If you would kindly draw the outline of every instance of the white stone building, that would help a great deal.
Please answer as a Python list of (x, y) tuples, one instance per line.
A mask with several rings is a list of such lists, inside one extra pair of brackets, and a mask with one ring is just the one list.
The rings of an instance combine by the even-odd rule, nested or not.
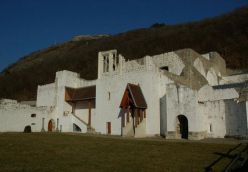
[(248, 127), (248, 74), (228, 75), (226, 71), (226, 65), (224, 60), (218, 53), (214, 52), (202, 55), (190, 49), (177, 50), (178, 51), (161, 54), (153, 56), (146, 56), (140, 59), (128, 61), (115, 50), (112, 50), (98, 53), (98, 78), (90, 81), (80, 78), (79, 74), (68, 71), (60, 71), (56, 73), (55, 83), (46, 85), (38, 86), (36, 106), (28, 105), (28, 102), (19, 103), (13, 100), (1, 100), (0, 105), (0, 132), (21, 132), (28, 127), (34, 132), (47, 131), (74, 132), (108, 134), (135, 137), (146, 137), (160, 135), (168, 139), (181, 138), (191, 139), (234, 137), (247, 137)]

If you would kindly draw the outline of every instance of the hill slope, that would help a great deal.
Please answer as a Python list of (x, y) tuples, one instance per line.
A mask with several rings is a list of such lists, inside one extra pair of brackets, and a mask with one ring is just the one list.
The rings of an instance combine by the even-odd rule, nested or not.
[(65, 69), (80, 73), (83, 78), (88, 79), (92, 79), (96, 78), (97, 70), (97, 55), (98, 51), (113, 49), (117, 49), (123, 55), (131, 59), (139, 58), (145, 55), (152, 55), (175, 50), (185, 48), (191, 48), (200, 53), (205, 53), (211, 51), (218, 51), (225, 59), (229, 68), (237, 69), (243, 69), (248, 67), (248, 6), (222, 16), (193, 23), (169, 26), (153, 25), (157, 27), (135, 30), (112, 36), (106, 36), (94, 38), (88, 36), (84, 39), (79, 39), (71, 41), (33, 53), (23, 58), (3, 71), (0, 75), (0, 98), (9, 98), (21, 100), (35, 99), (37, 86), (39, 84), (46, 84), (54, 81), (55, 73), (57, 71)]

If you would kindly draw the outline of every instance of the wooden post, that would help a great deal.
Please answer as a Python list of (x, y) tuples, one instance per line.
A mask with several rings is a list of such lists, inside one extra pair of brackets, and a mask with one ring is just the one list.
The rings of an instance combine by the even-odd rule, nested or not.
[(76, 115), (75, 114), (75, 111), (76, 103), (72, 102), (72, 114)]
[(146, 108), (144, 111), (144, 118), (146, 118)]
[(129, 120), (129, 112), (130, 110), (128, 106), (127, 111), (127, 118), (126, 119), (128, 124)]
[(56, 132), (59, 132), (59, 118), (57, 118), (57, 123)]
[(140, 122), (144, 121), (143, 120), (143, 111), (144, 110), (140, 109)]
[(136, 109), (134, 110), (135, 116), (135, 127), (137, 127), (138, 123), (138, 114)]
[(89, 100), (88, 103), (89, 114), (88, 115), (88, 125), (91, 126), (91, 100)]
[[(122, 114), (122, 120), (121, 118), (122, 122), (122, 127), (125, 127), (125, 120), (126, 122), (125, 117), (125, 113)], [(122, 108), (122, 110), (123, 110), (123, 109)]]
[(42, 127), (41, 131), (44, 132), (45, 132), (44, 124), (45, 120), (45, 118), (42, 118)]
[(140, 123), (140, 109), (137, 109), (137, 118), (138, 116), (137, 120), (139, 126)]

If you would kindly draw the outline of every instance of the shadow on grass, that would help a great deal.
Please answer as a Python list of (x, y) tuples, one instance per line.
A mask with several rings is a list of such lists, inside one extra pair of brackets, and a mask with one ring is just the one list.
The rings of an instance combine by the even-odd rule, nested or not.
[[(209, 166), (205, 167), (205, 171), (208, 172), (212, 172), (213, 170), (213, 166), (215, 165), (223, 159), (225, 158), (229, 158), (231, 161), (231, 162), (236, 158), (236, 154), (232, 155), (231, 154), (234, 150), (238, 149), (242, 144), (241, 143), (239, 144), (234, 147), (230, 149), (225, 153), (220, 153), (216, 152), (213, 154), (219, 155), (219, 158), (218, 158), (212, 162)], [(225, 171), (225, 170), (229, 165), (229, 164), (222, 170)]]

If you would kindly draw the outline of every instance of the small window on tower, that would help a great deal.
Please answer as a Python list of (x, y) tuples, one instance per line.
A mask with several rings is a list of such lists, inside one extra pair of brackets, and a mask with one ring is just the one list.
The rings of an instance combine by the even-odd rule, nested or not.
[(211, 133), (213, 129), (212, 126), (212, 125), (211, 123), (209, 127), (211, 128), (209, 128)]
[(164, 71), (169, 71), (169, 67), (168, 66), (164, 66), (159, 68)]
[(110, 92), (108, 92), (108, 100), (110, 100), (111, 96)]
[(106, 70), (106, 72), (109, 72), (109, 58), (107, 56), (106, 61), (107, 65)]
[(34, 118), (36, 117), (36, 114), (31, 114), (31, 117)]
[(103, 59), (103, 66), (104, 64), (103, 68), (103, 72), (106, 72), (106, 56), (103, 56), (104, 61)]

